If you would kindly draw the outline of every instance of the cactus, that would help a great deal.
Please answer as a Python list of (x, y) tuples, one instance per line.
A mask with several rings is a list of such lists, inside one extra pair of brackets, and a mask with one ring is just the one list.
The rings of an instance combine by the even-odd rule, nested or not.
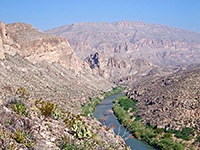
[(64, 119), (64, 115), (65, 116), (62, 112), (61, 110), (57, 110), (59, 111), (54, 111), (54, 112), (52, 116), (52, 118), (57, 119), (55, 120)]
[(89, 137), (92, 137), (92, 133), (91, 132), (87, 127), (83, 125), (83, 123), (77, 120), (74, 121), (76, 122), (72, 125), (71, 130), (75, 133), (73, 134), (77, 136), (77, 138), (81, 139)]

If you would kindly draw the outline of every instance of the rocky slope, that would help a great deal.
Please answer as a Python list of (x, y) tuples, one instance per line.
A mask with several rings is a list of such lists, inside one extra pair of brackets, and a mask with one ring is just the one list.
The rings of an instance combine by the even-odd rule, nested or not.
[(51, 103), (44, 103), (39, 105), (31, 102), (32, 97), (29, 96), (29, 92), (24, 89), (25, 88), (21, 88), (16, 91), (16, 94), (14, 90), (12, 97), (5, 99), (0, 99), (0, 149), (29, 150), (43, 150), (48, 149), (48, 150), (71, 149), (127, 149), (123, 140), (120, 136), (116, 136), (113, 130), (105, 130), (101, 123), (93, 119), (79, 115), (73, 115), (70, 111), (66, 111), (59, 107), (57, 109), (54, 104), (52, 108), (48, 106), (53, 104)]
[(117, 56), (123, 58), (143, 58), (155, 64), (162, 65), (187, 64), (196, 63), (200, 63), (200, 34), (193, 32), (176, 28), (169, 27), (164, 25), (154, 24), (147, 24), (142, 22), (126, 21), (119, 21), (121, 22), (105, 23), (107, 22), (95, 23), (89, 23), (85, 22), (76, 24), (68, 25), (52, 29), (46, 31), (46, 33), (50, 33), (54, 34), (58, 36), (67, 37), (71, 46), (72, 46), (79, 57), (85, 58), (94, 52), (98, 52), (103, 53), (107, 56)]
[(166, 67), (160, 67), (151, 63), (150, 63), (143, 59), (128, 59), (126, 58), (122, 59), (116, 56), (108, 58), (103, 54), (97, 52), (93, 54), (92, 54), (84, 60), (89, 64), (89, 65), (91, 69), (94, 74), (98, 74), (107, 79), (109, 79), (118, 84), (126, 84), (130, 85), (134, 84), (139, 81), (141, 81), (160, 76), (163, 76), (177, 71), (181, 68), (179, 67), (170, 66)]
[(90, 74), (91, 70), (88, 64), (77, 57), (74, 52), (65, 38), (61, 38), (53, 36), (48, 34), (42, 33), (37, 30), (31, 25), (22, 23), (6, 24), (0, 21), (0, 53), (1, 57), (0, 62), (1, 68), (1, 72), (0, 76), (1, 80), (0, 86), (1, 98), (6, 93), (8, 96), (9, 91), (14, 90), (22, 86), (29, 90), (34, 97), (38, 99), (41, 98), (50, 99), (60, 103), (66, 103), (66, 108), (71, 110), (73, 109), (77, 112), (79, 112), (76, 107), (80, 108), (81, 104), (87, 101), (88, 96), (97, 96), (101, 90), (105, 91), (109, 89), (114, 85), (102, 77), (98, 75)]
[(9, 96), (11, 91), (13, 91), (20, 87), (23, 87), (27, 89), (36, 100), (42, 98), (47, 100), (51, 100), (57, 103), (64, 105), (66, 109), (76, 112), (80, 112), (81, 104), (88, 102), (88, 96), (94, 97), (99, 95), (100, 91), (104, 91), (110, 89), (113, 84), (110, 83), (100, 76), (96, 76), (89, 74), (83, 73), (76, 75), (74, 71), (66, 69), (57, 63), (50, 64), (44, 61), (34, 64), (23, 58), (19, 55), (11, 56), (6, 54), (4, 59), (0, 61), (0, 72), (1, 70), (0, 77), (1, 82), (0, 85), (0, 97), (5, 98)]
[(190, 66), (185, 70), (180, 71), (174, 74), (170, 75), (160, 78), (156, 78), (139, 84), (135, 86), (132, 90), (127, 93), (130, 98), (138, 100), (137, 107), (138, 105), (137, 112), (137, 117), (142, 117), (142, 119), (145, 123), (162, 128), (168, 129), (179, 130), (186, 127), (193, 128), (198, 132), (200, 131), (200, 100), (200, 83), (199, 85), (200, 77), (200, 65)]
[[(116, 149), (125, 149), (125, 144), (122, 139), (114, 134), (112, 130), (106, 131), (100, 123), (94, 119), (78, 115), (81, 111), (81, 105), (89, 101), (88, 96), (92, 97), (101, 96), (102, 91), (109, 91), (114, 84), (97, 74), (91, 74), (92, 71), (87, 63), (77, 57), (65, 38), (61, 38), (40, 32), (30, 25), (22, 23), (6, 24), (0, 22), (0, 109), (0, 148), (5, 149), (47, 149), (51, 150), (60, 149), (65, 146), (74, 147), (84, 147), (88, 149)], [(40, 98), (43, 103), (35, 104)], [(22, 89), (19, 93), (18, 88)], [(26, 94), (28, 90), (28, 97)], [(56, 105), (58, 107), (52, 107)]]

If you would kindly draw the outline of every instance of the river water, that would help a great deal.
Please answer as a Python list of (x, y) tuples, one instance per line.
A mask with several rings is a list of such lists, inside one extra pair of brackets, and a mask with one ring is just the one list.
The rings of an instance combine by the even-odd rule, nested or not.
[[(117, 94), (102, 100), (100, 104), (97, 105), (94, 112), (93, 111), (93, 116), (99, 120), (102, 124), (108, 126), (109, 128), (112, 124), (117, 127), (115, 128), (113, 128), (116, 135), (120, 135), (124, 140), (127, 145), (131, 147), (131, 149), (136, 150), (155, 150), (155, 149), (148, 145), (134, 138), (127, 138), (130, 137), (130, 133), (122, 126), (120, 124), (116, 118), (115, 117), (113, 113), (112, 108), (113, 104), (112, 101), (119, 96), (120, 96), (124, 93), (119, 93), (121, 94)], [(101, 120), (103, 117), (104, 121)]]

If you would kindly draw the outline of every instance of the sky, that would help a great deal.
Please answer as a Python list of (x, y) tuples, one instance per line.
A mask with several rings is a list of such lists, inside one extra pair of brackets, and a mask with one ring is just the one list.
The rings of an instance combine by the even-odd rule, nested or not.
[(149, 23), (164, 24), (169, 26), (176, 27), (193, 31), (200, 33), (200, 0), (0, 0), (0, 21), (7, 23), (22, 22), (31, 24), (38, 29), (45, 30), (65, 25), (82, 22), (113, 22), (125, 20), (132, 21), (141, 21), (145, 23)]

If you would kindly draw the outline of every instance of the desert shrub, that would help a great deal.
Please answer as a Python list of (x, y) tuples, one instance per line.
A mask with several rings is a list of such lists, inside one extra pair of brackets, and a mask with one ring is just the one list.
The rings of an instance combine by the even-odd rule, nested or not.
[(23, 142), (25, 138), (24, 133), (25, 132), (19, 129), (18, 128), (14, 134), (14, 138), (17, 143), (23, 143)]
[(64, 119), (65, 115), (62, 110), (55, 110), (52, 115), (52, 118), (56, 120)]
[(73, 131), (74, 135), (75, 136), (80, 139), (88, 138), (92, 137), (92, 133), (89, 129), (89, 128), (85, 126), (83, 122), (78, 120), (75, 120), (75, 121), (71, 128), (69, 128)]
[(12, 109), (18, 114), (19, 114), (20, 118), (22, 115), (28, 116), (28, 110), (25, 106), (25, 104), (21, 101), (19, 101), (13, 104), (11, 104)]
[(41, 114), (45, 116), (46, 117), (52, 116), (55, 111), (57, 107), (57, 105), (53, 105), (55, 104), (51, 103), (48, 101), (47, 102), (43, 101), (40, 99), (41, 100), (36, 100), (35, 102), (35, 106), (40, 110)]
[(24, 100), (28, 100), (30, 98), (30, 94), (29, 93), (25, 88), (21, 87), (19, 88), (18, 88), (15, 94), (17, 96), (21, 99)]

